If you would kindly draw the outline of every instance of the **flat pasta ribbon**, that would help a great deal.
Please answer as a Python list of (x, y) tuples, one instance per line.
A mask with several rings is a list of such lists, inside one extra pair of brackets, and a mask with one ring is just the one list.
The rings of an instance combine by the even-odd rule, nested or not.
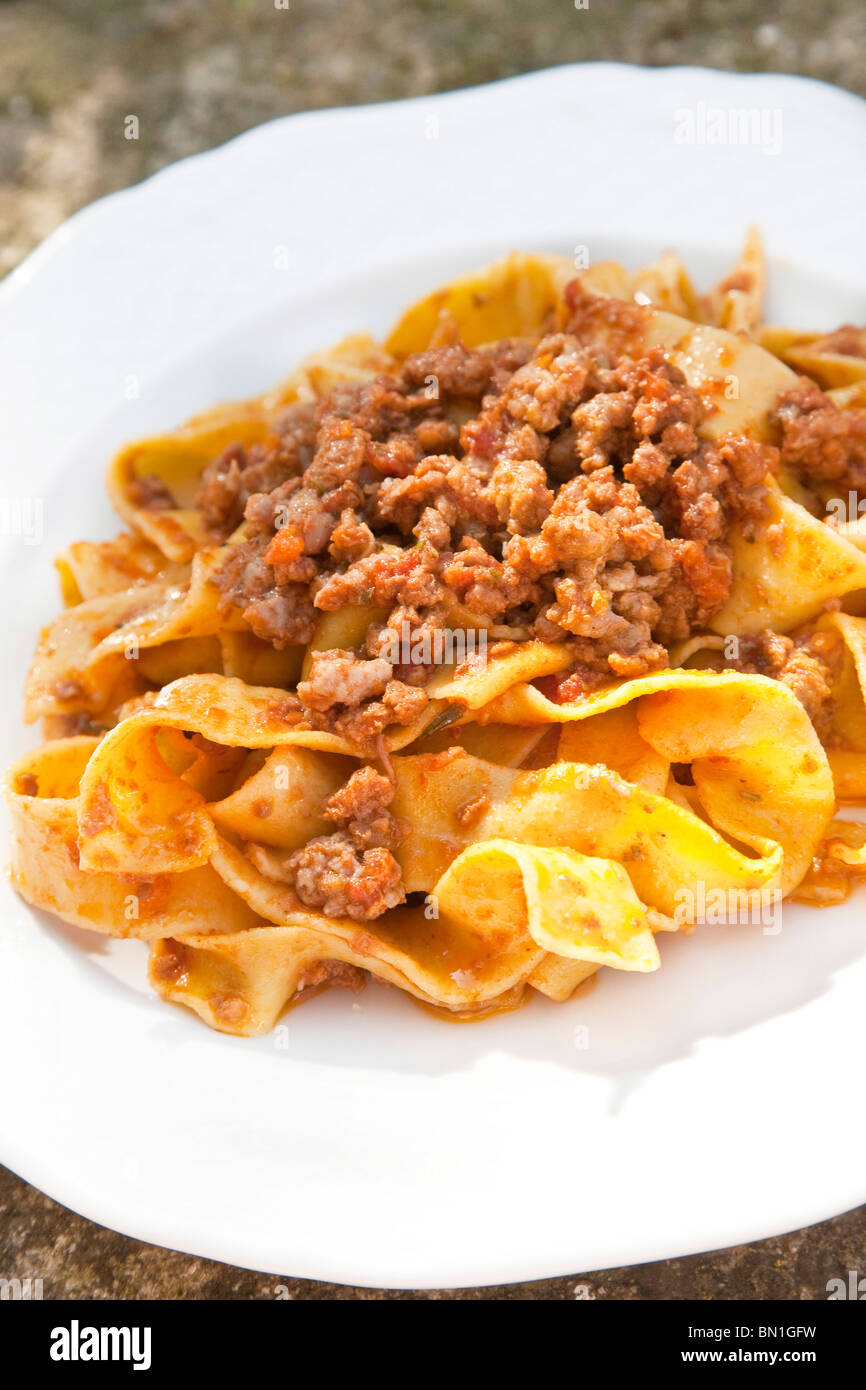
[(17, 761), (7, 773), (6, 788), (12, 826), (11, 878), (16, 888), (28, 902), (82, 928), (104, 934), (150, 940), (183, 932), (243, 932), (260, 921), (246, 903), (228, 888), (216, 871), (206, 863), (187, 871), (174, 870), (151, 874), (142, 869), (126, 873), (87, 871), (80, 866), (77, 795), (80, 776), (98, 741), (89, 736), (54, 741)]
[(638, 700), (637, 717), (641, 738), (669, 762), (690, 763), (699, 801), (720, 831), (764, 854), (769, 843), (780, 847), (785, 859), (778, 886), (787, 893), (803, 875), (834, 808), (833, 783), (826, 754), (802, 706), (784, 685), (761, 676), (674, 670), (635, 679), (588, 695), (578, 702), (558, 705), (529, 683), (515, 685), (473, 717), (518, 725), (562, 723), (588, 719)]
[(237, 613), (223, 613), (218, 589), (209, 581), (225, 550), (211, 549), (196, 554), (188, 582), (175, 585), (148, 584), (91, 598), (67, 610), (42, 632), (25, 691), (25, 714), (28, 721), (74, 709), (109, 718), (116, 707), (155, 686), (164, 687), (184, 676), (208, 672), (236, 677), (251, 684), (288, 685), (299, 679), (305, 648), (292, 646), (280, 652), (253, 635)]
[[(204, 797), (173, 764), (162, 736), (167, 731), (198, 734), (215, 744), (246, 749), (294, 746), (353, 757), (355, 750), (340, 736), (300, 726), (298, 709), (284, 689), (248, 686), (240, 679), (201, 674), (176, 680), (122, 721), (97, 745), (82, 776), (79, 809), (82, 866), (89, 869), (112, 869), (123, 873), (146, 865), (149, 871), (167, 871), (171, 866), (191, 868), (207, 862), (215, 845), (213, 823)], [(398, 729), (389, 745), (394, 749), (417, 738), (423, 725)]]
[(186, 1003), (215, 1027), (245, 1035), (269, 1030), (287, 1005), (303, 990), (305, 979), (328, 978), (321, 966), (336, 962), (364, 970), (430, 1004), (468, 1014), (505, 999), (515, 1003), (527, 984), (555, 997), (565, 984), (569, 993), (601, 964), (638, 972), (657, 969), (658, 955), (650, 922), (622, 868), (569, 851), (544, 850), (499, 840), (467, 848), (450, 866), (431, 895), (436, 914), (421, 908), (400, 908), (367, 925), (326, 917), (300, 905), (291, 890), (266, 881), (233, 846), (222, 844), (215, 860), (228, 883), (276, 925), (219, 938), (191, 934), (155, 945), (150, 968), (151, 983), (164, 998)]

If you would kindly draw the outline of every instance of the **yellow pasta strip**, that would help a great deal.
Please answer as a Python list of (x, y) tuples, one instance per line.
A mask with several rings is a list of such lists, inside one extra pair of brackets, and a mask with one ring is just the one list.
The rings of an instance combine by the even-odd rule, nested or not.
[(275, 926), (222, 937), (183, 936), (155, 946), (150, 980), (162, 997), (187, 1004), (216, 1028), (246, 1035), (268, 1030), (296, 994), (311, 966), (333, 961), (363, 969), (426, 1002), (461, 1013), (510, 997), (535, 979), (563, 996), (566, 981), (570, 992), (599, 965), (644, 972), (658, 967), (658, 955), (648, 919), (621, 867), (566, 851), (542, 850), (501, 841), (472, 846), (451, 865), (431, 896), (436, 915), (421, 909), (398, 909), (366, 926), (303, 909), (289, 889), (266, 881), (241, 853), (223, 842), (214, 861), (228, 883)]
[[(157, 739), (158, 730), (173, 729), (197, 733), (215, 743), (242, 748), (298, 747), (351, 756), (357, 751), (335, 734), (299, 728), (297, 707), (282, 689), (248, 687), (241, 680), (214, 675), (193, 675), (172, 683), (109, 732), (96, 749), (82, 777), (80, 802), (81, 856), (85, 868), (131, 871), (145, 863), (150, 871), (192, 867), (206, 862), (214, 849), (213, 821), (202, 796), (165, 763)], [(431, 713), (427, 710), (417, 726), (396, 727), (387, 744), (393, 749), (413, 742)]]
[(699, 797), (711, 818), (725, 833), (763, 853), (769, 840), (784, 848), (783, 890), (788, 892), (803, 874), (833, 808), (832, 780), (826, 755), (802, 706), (784, 685), (760, 676), (675, 670), (639, 678), (587, 696), (578, 703), (557, 705), (529, 683), (513, 687), (483, 710), (483, 717), (502, 723), (571, 723), (640, 700), (637, 716), (641, 737), (670, 762), (690, 762)]
[(144, 863), (130, 873), (88, 872), (81, 867), (78, 845), (77, 781), (98, 740), (82, 737), (53, 742), (19, 760), (8, 772), (6, 786), (12, 829), (11, 877), (16, 888), (28, 902), (77, 926), (111, 936), (153, 939), (181, 932), (243, 931), (258, 924), (256, 914), (231, 890), (208, 863), (182, 872), (148, 873)]

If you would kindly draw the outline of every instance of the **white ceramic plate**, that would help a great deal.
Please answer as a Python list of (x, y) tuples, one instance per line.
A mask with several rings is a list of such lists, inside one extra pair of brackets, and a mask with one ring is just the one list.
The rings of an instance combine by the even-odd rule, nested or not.
[[(680, 1255), (769, 1235), (839, 1213), (866, 1197), (861, 1073), (866, 959), (861, 900), (822, 914), (789, 907), (778, 937), (745, 927), (700, 928), (690, 939), (665, 939), (662, 972), (647, 978), (608, 973), (589, 996), (560, 1007), (538, 998), (523, 1011), (465, 1028), (438, 1023), (395, 992), (369, 987), (360, 1003), (336, 990), (289, 1014), (286, 1033), (252, 1042), (221, 1036), (148, 994), (142, 945), (103, 941), (29, 912), (3, 884), (0, 940), (1, 1160), (52, 1196), (90, 1218), (147, 1241), (264, 1270), (368, 1285), (424, 1287), (518, 1280)], [(3, 498), (41, 498), (45, 513), (41, 544), (5, 538), (2, 762), (36, 740), (19, 725), (20, 688), (37, 630), (59, 607), (50, 557), (67, 540), (113, 533), (101, 475), (112, 447), (221, 398), (264, 388), (307, 351), (361, 326), (381, 331), (412, 296), (507, 249), (588, 247), (593, 260), (615, 255), (633, 265), (674, 244), (706, 283), (732, 261), (749, 220), (762, 225), (774, 267), (769, 317), (822, 328), (866, 316), (863, 276), (866, 105), (849, 95), (800, 79), (587, 64), (440, 97), (279, 120), (79, 213), (0, 288)], [(711, 111), (755, 110), (767, 138), (752, 145), (679, 144), (687, 110), (706, 130)]]

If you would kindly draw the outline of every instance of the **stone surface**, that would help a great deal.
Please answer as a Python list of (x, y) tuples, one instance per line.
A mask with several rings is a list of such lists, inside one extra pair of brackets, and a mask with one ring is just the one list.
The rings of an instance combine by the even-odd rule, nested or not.
[[(52, 229), (84, 203), (150, 175), (174, 159), (205, 150), (260, 122), (294, 111), (428, 94), (572, 61), (615, 60), (653, 65), (696, 64), (728, 69), (800, 72), (866, 93), (866, 7), (854, 0), (776, 0), (767, 12), (748, 0), (705, 0), (698, 8), (685, 0), (586, 0), (586, 9), (569, 0), (448, 0), (207, 0), (52, 0), (0, 0), (0, 275), (9, 270)], [(128, 139), (130, 115), (138, 119), (138, 139)]]
[(165, 1250), (120, 1236), (69, 1212), (0, 1168), (0, 1277), (42, 1279), (45, 1299), (277, 1299), (494, 1299), (545, 1300), (604, 1299), (775, 1299), (798, 1300), (826, 1299), (828, 1279), (847, 1279), (849, 1269), (866, 1276), (866, 1208), (782, 1237), (694, 1257), (529, 1283), (421, 1293), (357, 1288), (261, 1274)]
[[(763, 11), (750, 0), (636, 0), (590, 0), (586, 9), (563, 0), (393, 0), (287, 0), (183, 0), (0, 0), (0, 276), (9, 270), (58, 224), (83, 204), (146, 177), (173, 160), (211, 147), (260, 122), (295, 111), (434, 93), (566, 62), (604, 59), (657, 65), (698, 64), (727, 69), (799, 72), (866, 94), (866, 8), (854, 0), (779, 0)], [(0, 1278), (43, 1278), (45, 1298), (273, 1298), (280, 1282), (296, 1299), (469, 1298), (821, 1299), (828, 1280), (855, 1268), (866, 1274), (866, 1208), (788, 1236), (711, 1254), (590, 1275), (494, 1288), (419, 1294), (358, 1289), (264, 1276), (166, 1251), (121, 1237), (68, 1212), (0, 1169)]]

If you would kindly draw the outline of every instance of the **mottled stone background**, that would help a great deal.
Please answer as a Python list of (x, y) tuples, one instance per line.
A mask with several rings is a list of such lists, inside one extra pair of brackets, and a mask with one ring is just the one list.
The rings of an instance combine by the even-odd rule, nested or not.
[[(150, 175), (172, 160), (205, 150), (260, 122), (286, 113), (343, 104), (374, 102), (441, 91), (566, 62), (604, 59), (656, 65), (682, 63), (743, 70), (768, 70), (806, 73), (866, 94), (866, 6), (859, 0), (769, 0), (589, 0), (589, 9), (577, 10), (572, 0), (288, 0), (289, 10), (277, 10), (269, 0), (0, 0), (0, 274), (10, 269), (55, 226), (84, 203)], [(140, 139), (124, 140), (124, 117), (139, 117)]]
[[(861, 0), (769, 0), (590, 0), (586, 10), (567, 0), (291, 0), (288, 10), (277, 10), (271, 0), (0, 0), (0, 276), (78, 207), (151, 174), (173, 160), (209, 148), (258, 123), (289, 112), (432, 93), (567, 62), (604, 59), (656, 65), (701, 64), (724, 69), (799, 72), (866, 94), (866, 7)], [(164, 1251), (116, 1235), (67, 1212), (0, 1169), (0, 1277), (43, 1277), (45, 1298), (272, 1298), (280, 1280)], [(525, 1285), (434, 1294), (451, 1298), (825, 1298), (827, 1280), (854, 1268), (866, 1273), (866, 1208), (786, 1237), (699, 1257)], [(285, 1278), (293, 1298), (426, 1298), (431, 1295), (351, 1289)], [(124, 119), (138, 116), (140, 139), (124, 139)]]

